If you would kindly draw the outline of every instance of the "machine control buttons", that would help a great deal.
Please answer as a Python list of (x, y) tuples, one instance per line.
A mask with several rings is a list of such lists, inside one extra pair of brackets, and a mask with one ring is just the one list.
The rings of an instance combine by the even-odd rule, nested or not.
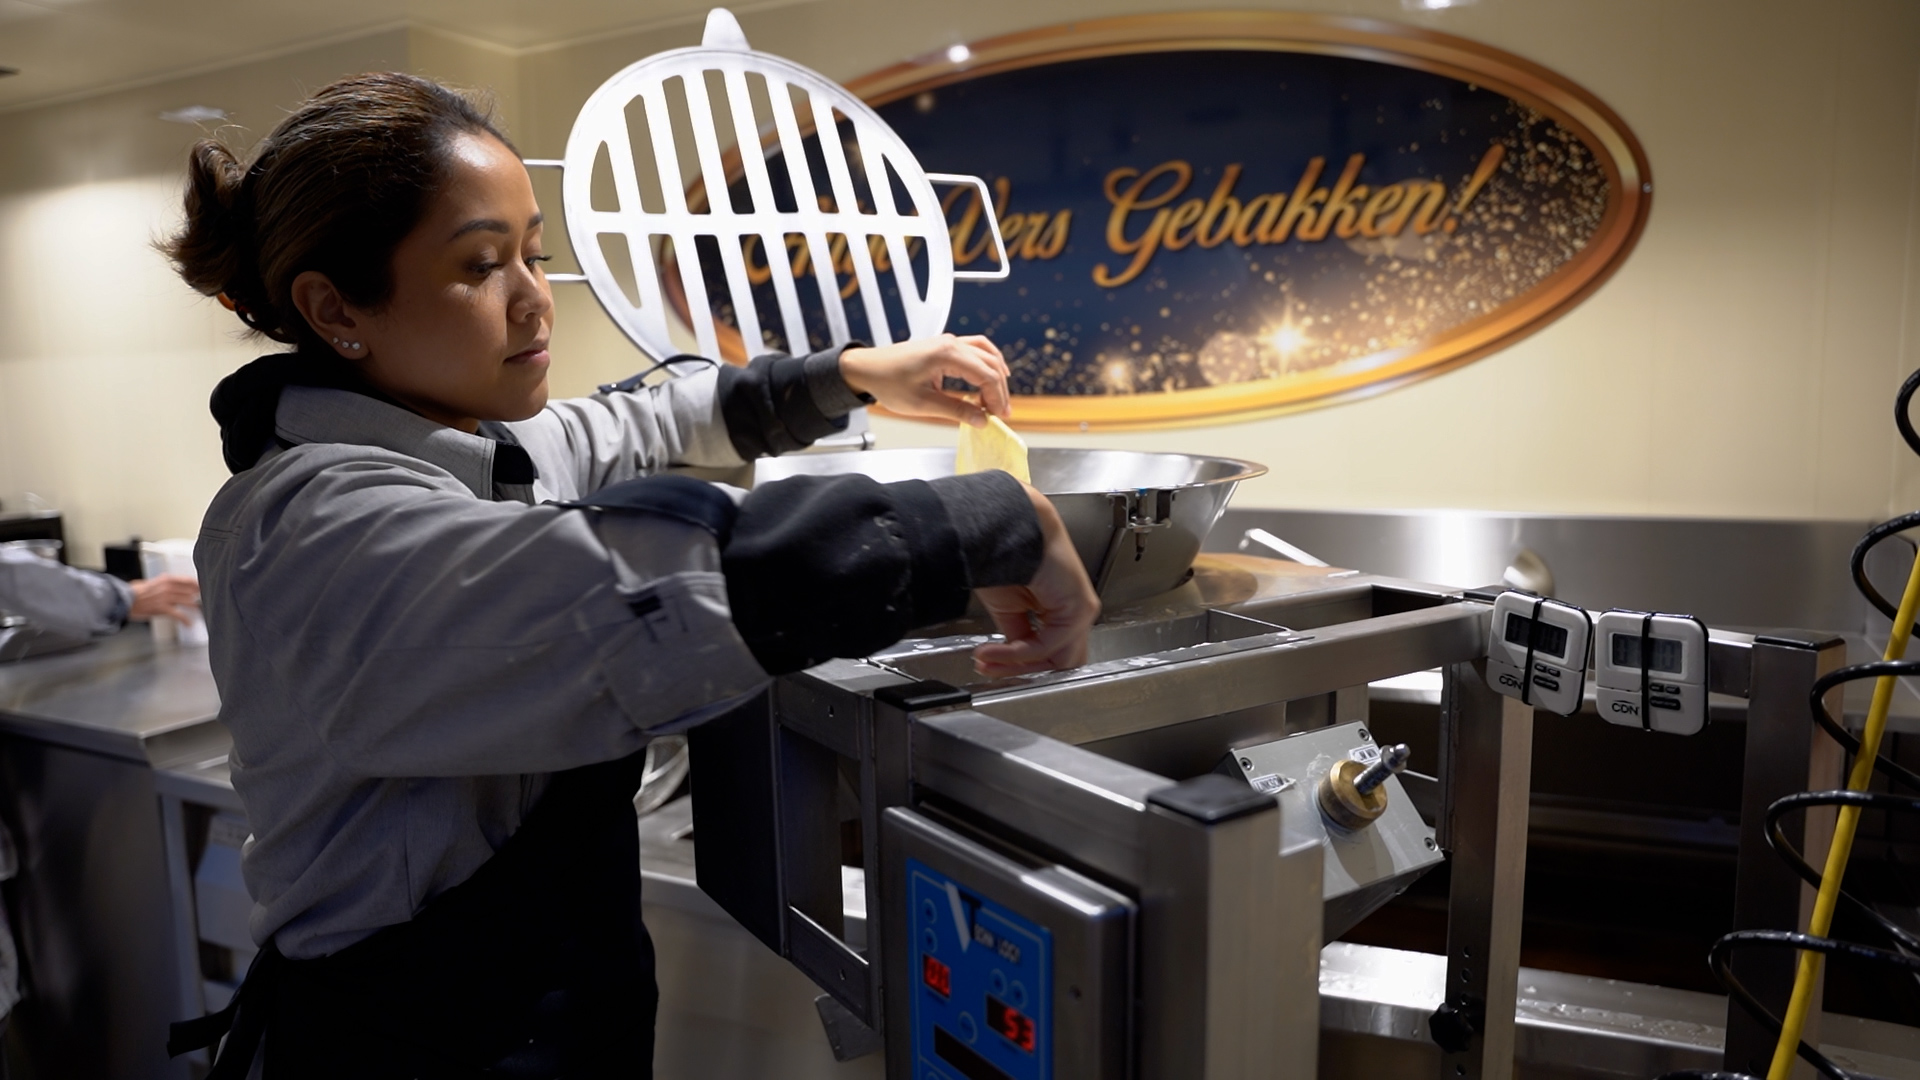
[(1551, 599), (1510, 590), (1496, 598), (1487, 649), (1487, 681), (1496, 692), (1562, 715), (1571, 715), (1581, 707), (1593, 621), (1583, 609)]
[(925, 899), (921, 906), (922, 920), (929, 924), (935, 923), (939, 916), (939, 909), (932, 899)]
[(1695, 734), (1704, 726), (1708, 693), (1708, 635), (1704, 623), (1691, 616), (1616, 610), (1598, 616), (1595, 637), (1596, 705), (1602, 718), (1615, 724), (1678, 734)]
[[(903, 921), (913, 928), (885, 958), (889, 1055), (907, 1050), (907, 1061), (893, 1057), (890, 1072), (917, 1080), (1054, 1080), (1126, 1076), (1134, 1000), (1133, 955), (1137, 909), (1129, 898), (1056, 863), (991, 849), (903, 806), (883, 812), (881, 837), (891, 896), (878, 916), (895, 934)], [(948, 967), (945, 995), (924, 984), (928, 952), (918, 931), (931, 929), (937, 937), (938, 961)], [(940, 913), (932, 924), (919, 921), (929, 900)]]
[(907, 861), (908, 910), (925, 917), (930, 906), (936, 918), (920, 925), (911, 970), (918, 970), (920, 985), (914, 990), (911, 1007), (916, 1077), (950, 1080), (1049, 1080), (1052, 1076), (1052, 1012), (1047, 992), (1053, 961), (1050, 931), (987, 895), (910, 857)]

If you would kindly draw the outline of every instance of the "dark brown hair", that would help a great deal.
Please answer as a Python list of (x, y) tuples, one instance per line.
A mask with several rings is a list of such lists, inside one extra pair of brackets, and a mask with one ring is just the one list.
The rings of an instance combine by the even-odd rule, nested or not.
[(392, 296), (392, 253), (422, 217), (443, 172), (449, 144), (460, 134), (487, 134), (512, 147), (483, 106), (433, 81), (401, 73), (374, 73), (341, 80), (312, 95), (274, 129), (245, 166), (227, 145), (212, 139), (198, 141), (190, 152), (184, 228), (161, 246), (184, 281), (206, 295), (221, 295), (251, 330), (288, 344), (321, 344), (290, 299), (293, 280), (305, 270), (323, 272), (355, 306), (376, 309)]

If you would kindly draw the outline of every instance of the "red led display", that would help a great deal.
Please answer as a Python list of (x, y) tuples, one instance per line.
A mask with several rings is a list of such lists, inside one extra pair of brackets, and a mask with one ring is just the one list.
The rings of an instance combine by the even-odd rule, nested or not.
[(1032, 1019), (989, 994), (986, 999), (988, 1026), (997, 1033), (1024, 1051), (1031, 1053), (1035, 1051), (1035, 1028)]
[(948, 966), (931, 955), (924, 955), (923, 960), (923, 981), (927, 987), (944, 997), (951, 996), (951, 973)]

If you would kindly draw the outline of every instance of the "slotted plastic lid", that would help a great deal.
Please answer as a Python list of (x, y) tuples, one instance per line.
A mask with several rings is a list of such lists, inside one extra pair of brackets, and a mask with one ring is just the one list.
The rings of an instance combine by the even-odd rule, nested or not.
[(945, 331), (956, 278), (1005, 278), (1005, 249), (990, 213), (999, 270), (955, 272), (946, 219), (934, 182), (972, 185), (988, 207), (992, 198), (979, 178), (927, 173), (889, 125), (843, 87), (792, 61), (751, 50), (734, 16), (718, 7), (709, 13), (702, 46), (655, 54), (617, 73), (591, 95), (575, 121), (563, 160), (563, 213), (584, 279), (608, 314), (637, 345), (657, 359), (680, 353), (672, 327), (689, 324), (701, 355), (739, 360), (776, 348), (799, 354), (861, 337), (879, 345)]

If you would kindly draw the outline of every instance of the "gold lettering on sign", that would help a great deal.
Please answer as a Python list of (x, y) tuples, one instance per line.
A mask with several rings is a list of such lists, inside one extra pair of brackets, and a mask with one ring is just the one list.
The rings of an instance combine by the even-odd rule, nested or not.
[(1114, 169), (1104, 180), (1104, 191), (1112, 207), (1105, 232), (1107, 246), (1115, 255), (1132, 256), (1127, 264), (1112, 270), (1105, 261), (1094, 266), (1092, 278), (1099, 287), (1114, 288), (1138, 278), (1160, 250), (1178, 251), (1192, 245), (1211, 249), (1229, 241), (1236, 247), (1341, 239), (1393, 237), (1411, 228), (1415, 235), (1454, 231), (1469, 205), (1504, 160), (1506, 148), (1492, 145), (1453, 199), (1442, 181), (1415, 177), (1375, 188), (1356, 182), (1365, 164), (1365, 154), (1350, 155), (1331, 187), (1320, 186), (1328, 163), (1322, 155), (1309, 159), (1291, 193), (1271, 191), (1242, 200), (1233, 192), (1244, 172), (1241, 163), (1228, 164), (1210, 195), (1176, 202), (1193, 181), (1193, 168), (1186, 160), (1169, 160), (1145, 171), (1129, 166)]
[(1306, 227), (1311, 227), (1314, 220), (1314, 207), (1325, 202), (1328, 194), (1326, 189), (1314, 187), (1325, 166), (1325, 158), (1317, 155), (1309, 161), (1276, 226), (1258, 238), (1261, 244), (1283, 243), (1288, 240), (1297, 222), (1304, 220)]
[[(1117, 254), (1134, 256), (1131, 264), (1116, 275), (1109, 273), (1104, 263), (1095, 265), (1092, 276), (1095, 283), (1103, 287), (1116, 287), (1136, 278), (1160, 247), (1171, 216), (1163, 207), (1184, 190), (1192, 177), (1192, 167), (1185, 161), (1171, 160), (1143, 174), (1137, 169), (1126, 167), (1113, 170), (1104, 181), (1104, 190), (1113, 207), (1105, 234), (1109, 249)], [(1135, 239), (1127, 239), (1124, 227), (1135, 210), (1155, 211), (1146, 229)], [(1164, 176), (1173, 178), (1164, 191), (1148, 197), (1147, 191)]]
[[(1071, 226), (1071, 209), (1054, 212), (1008, 213), (1006, 208), (1011, 196), (1011, 182), (1003, 177), (994, 181), (995, 204), (991, 211), (998, 222), (1009, 259), (1040, 261), (1055, 258), (1065, 249)], [(995, 261), (991, 231), (982, 223), (986, 211), (975, 188), (954, 188), (942, 199), (942, 211), (951, 223), (949, 233), (956, 268), (981, 260)], [(860, 288), (855, 263), (845, 235), (834, 233), (828, 237), (828, 259), (840, 282), (841, 299), (851, 298)], [(750, 285), (759, 286), (773, 280), (758, 235), (749, 235), (744, 242), (745, 268)], [(811, 273), (812, 257), (808, 242), (799, 234), (788, 234), (784, 242), (793, 278), (803, 280)], [(876, 273), (889, 273), (893, 264), (884, 236), (867, 237), (868, 256)], [(952, 213), (959, 196), (973, 192), (956, 222)], [(919, 252), (920, 238), (907, 239), (908, 255)], [(831, 203), (822, 197), (822, 209), (830, 209)]]
[[(1004, 176), (993, 181), (995, 205), (992, 209), (1010, 259), (1045, 260), (1058, 256), (1065, 249), (1071, 222), (1071, 209), (1054, 212), (1008, 213), (1007, 206), (1011, 198), (1011, 181)], [(982, 225), (985, 212), (977, 189), (955, 187), (942, 200), (943, 214), (953, 222), (952, 208), (961, 196), (969, 198), (959, 220), (949, 227), (955, 267), (963, 267), (983, 258), (991, 262), (994, 257), (991, 233)]]
[[(850, 297), (859, 289), (856, 265), (846, 237), (835, 232), (828, 237), (829, 262), (837, 276), (844, 279), (839, 291), (843, 300)], [(750, 235), (744, 240), (743, 251), (746, 274), (750, 285), (762, 285), (772, 280), (771, 265), (765, 260), (759, 235)], [(785, 240), (792, 278), (804, 281), (812, 269), (811, 249), (801, 234), (788, 234)], [(868, 236), (866, 245), (870, 262), (876, 273), (890, 273), (892, 262), (885, 236)], [(910, 257), (919, 251), (920, 238), (907, 238), (906, 249)]]
[[(1411, 178), (1373, 188), (1356, 182), (1365, 164), (1365, 154), (1350, 155), (1331, 187), (1321, 186), (1328, 159), (1318, 155), (1307, 162), (1291, 193), (1275, 191), (1241, 199), (1235, 192), (1244, 171), (1240, 162), (1226, 165), (1210, 194), (1178, 201), (1194, 180), (1194, 169), (1186, 160), (1172, 159), (1144, 171), (1130, 166), (1113, 169), (1102, 184), (1111, 207), (1104, 236), (1108, 250), (1131, 260), (1113, 270), (1104, 261), (1094, 266), (1091, 279), (1102, 288), (1115, 288), (1139, 278), (1160, 250), (1211, 249), (1230, 242), (1235, 248), (1337, 239), (1396, 237), (1410, 228), (1416, 236), (1455, 231), (1468, 206), (1502, 164), (1507, 148), (1496, 143), (1483, 156), (1472, 175), (1450, 200), (1447, 186), (1437, 179)], [(977, 188), (956, 186), (942, 198), (955, 268), (995, 259), (988, 214), (998, 223), (1009, 260), (1046, 261), (1061, 255), (1068, 242), (1073, 211), (1010, 212), (1011, 180), (1001, 176), (993, 181), (993, 206), (985, 206)], [(854, 264), (845, 236), (832, 235), (828, 254), (845, 298), (858, 291)], [(745, 241), (747, 277), (756, 286), (772, 279), (755, 235)], [(790, 233), (785, 244), (795, 279), (810, 273), (810, 253), (804, 238)], [(874, 270), (887, 273), (892, 263), (883, 237), (869, 236), (867, 245)], [(910, 239), (907, 249), (917, 251), (918, 239)]]
[[(1242, 204), (1230, 193), (1241, 172), (1241, 166), (1236, 163), (1226, 167), (1220, 182), (1202, 214), (1194, 237), (1201, 247), (1209, 249), (1216, 247), (1229, 238), (1235, 219), (1242, 211)], [(1208, 231), (1214, 228), (1216, 221), (1221, 221), (1217, 231), (1210, 235)], [(1223, 212), (1225, 216), (1221, 222)]]

